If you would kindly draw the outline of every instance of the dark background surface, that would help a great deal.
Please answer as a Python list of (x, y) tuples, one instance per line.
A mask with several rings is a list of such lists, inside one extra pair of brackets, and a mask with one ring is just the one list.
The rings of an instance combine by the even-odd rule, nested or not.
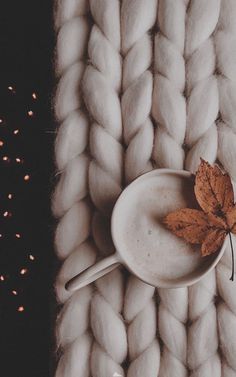
[[(50, 193), (54, 184), (53, 173), (53, 145), (55, 126), (51, 109), (51, 99), (53, 87), (53, 52), (54, 48), (53, 17), (53, 2), (49, 0), (35, 0), (27, 1), (7, 0), (0, 5), (0, 129), (0, 300), (0, 377), (51, 377), (50, 367), (52, 356), (52, 312), (53, 294), (52, 290), (54, 257), (52, 241), (54, 226), (50, 211)], [(28, 110), (33, 112), (30, 117)]]

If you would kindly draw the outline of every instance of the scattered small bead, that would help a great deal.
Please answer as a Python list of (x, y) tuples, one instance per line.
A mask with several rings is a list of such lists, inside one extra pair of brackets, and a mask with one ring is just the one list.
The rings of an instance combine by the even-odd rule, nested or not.
[(29, 181), (30, 177), (27, 173), (24, 177), (25, 182), (26, 181)]

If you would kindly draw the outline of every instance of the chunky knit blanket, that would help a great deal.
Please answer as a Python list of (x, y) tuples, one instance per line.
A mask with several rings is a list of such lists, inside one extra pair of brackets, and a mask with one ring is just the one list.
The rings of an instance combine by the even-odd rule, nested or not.
[(57, 377), (236, 377), (236, 284), (229, 281), (231, 267), (230, 252), (228, 249), (216, 268), (198, 283), (189, 288), (171, 289), (156, 289), (142, 282), (122, 268), (116, 269), (96, 282), (72, 294), (65, 290), (65, 282), (92, 264), (98, 259), (114, 252), (110, 231), (110, 215), (115, 202), (124, 187), (142, 173), (158, 168), (185, 169), (195, 173), (201, 157), (213, 164), (216, 159), (236, 181), (236, 0), (57, 0), (55, 13), (55, 27), (57, 35), (56, 60), (57, 89), (55, 97), (55, 113), (59, 124), (55, 147), (56, 161), (59, 177), (53, 198), (53, 211), (58, 220), (55, 237), (56, 251), (61, 263), (55, 286), (58, 301), (61, 306), (56, 325), (57, 344), (61, 354), (56, 371)]

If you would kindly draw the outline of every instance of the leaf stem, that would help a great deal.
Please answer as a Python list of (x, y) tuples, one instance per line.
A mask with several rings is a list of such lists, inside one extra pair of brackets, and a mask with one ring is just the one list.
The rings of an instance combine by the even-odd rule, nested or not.
[(234, 252), (232, 238), (230, 231), (229, 234), (231, 248), (232, 264), (232, 274), (230, 278), (231, 281), (234, 281)]

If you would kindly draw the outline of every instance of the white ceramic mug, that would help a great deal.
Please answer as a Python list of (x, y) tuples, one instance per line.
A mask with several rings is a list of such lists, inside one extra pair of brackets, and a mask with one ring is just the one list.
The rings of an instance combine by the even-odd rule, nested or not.
[(120, 195), (114, 207), (111, 220), (111, 234), (116, 249), (116, 253), (98, 262), (70, 280), (66, 285), (66, 290), (73, 291), (79, 289), (110, 272), (120, 264), (124, 265), (129, 271), (145, 282), (156, 287), (173, 288), (188, 286), (196, 282), (214, 267), (222, 256), (226, 246), (227, 239), (219, 251), (207, 257), (202, 257), (200, 253), (200, 245), (192, 245), (171, 233), (163, 224), (163, 218), (169, 213), (184, 207), (195, 208), (197, 204), (194, 195), (192, 175), (186, 171), (178, 171), (167, 169), (157, 169), (142, 175), (132, 182)]

